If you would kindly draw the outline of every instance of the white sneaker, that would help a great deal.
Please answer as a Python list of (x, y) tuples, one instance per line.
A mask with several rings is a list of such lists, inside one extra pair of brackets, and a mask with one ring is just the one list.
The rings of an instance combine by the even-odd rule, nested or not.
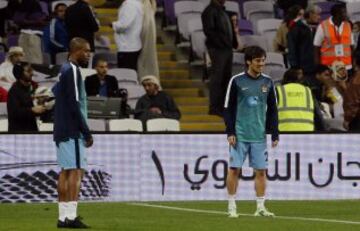
[(229, 206), (228, 210), (229, 218), (237, 218), (240, 216), (237, 214), (237, 210), (235, 206)]
[(274, 217), (275, 215), (275, 214), (270, 212), (264, 207), (262, 208), (257, 208), (256, 213), (255, 211), (254, 216), (259, 216), (270, 217)]

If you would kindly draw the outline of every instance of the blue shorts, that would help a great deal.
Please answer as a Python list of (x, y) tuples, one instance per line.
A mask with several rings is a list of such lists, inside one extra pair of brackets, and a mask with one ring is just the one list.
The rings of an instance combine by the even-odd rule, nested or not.
[(255, 169), (267, 169), (268, 163), (268, 157), (267, 146), (266, 141), (262, 142), (246, 142), (238, 141), (236, 142), (236, 146), (235, 148), (231, 146), (230, 149), (230, 155), (229, 166), (232, 168), (241, 168), (243, 164), (246, 159), (247, 155), (249, 155), (249, 166)]
[(85, 169), (87, 166), (87, 158), (86, 160), (84, 141), (83, 139), (68, 139), (70, 140), (64, 142), (60, 142), (56, 144), (57, 160), (58, 163), (61, 168), (66, 170), (73, 169)]

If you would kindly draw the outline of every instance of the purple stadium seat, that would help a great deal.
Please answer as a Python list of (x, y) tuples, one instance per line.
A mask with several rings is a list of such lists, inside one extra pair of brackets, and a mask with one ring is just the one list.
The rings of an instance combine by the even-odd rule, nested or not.
[(0, 52), (0, 64), (4, 62), (6, 58), (6, 53), (4, 52)]
[(250, 21), (243, 19), (239, 19), (238, 25), (239, 29), (240, 35), (252, 35), (254, 34), (253, 27), (252, 23)]
[(18, 46), (18, 43), (19, 35), (15, 34), (8, 34), (7, 37), (7, 47), (9, 48), (13, 46)]
[(42, 12), (48, 16), (49, 14), (49, 6), (47, 2), (41, 1), (39, 2), (41, 7)]
[(319, 2), (315, 4), (321, 8), (321, 20), (323, 20), (329, 17), (330, 15), (330, 13), (332, 6), (336, 4), (336, 2)]
[(168, 24), (173, 25), (177, 24), (176, 23), (176, 19), (175, 14), (174, 5), (176, 1), (177, 0), (168, 0), (164, 1), (164, 6), (165, 16), (167, 20)]

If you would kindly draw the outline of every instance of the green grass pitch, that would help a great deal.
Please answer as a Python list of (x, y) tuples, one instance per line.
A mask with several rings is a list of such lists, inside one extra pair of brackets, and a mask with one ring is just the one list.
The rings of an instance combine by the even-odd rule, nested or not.
[[(230, 218), (226, 217), (227, 201), (204, 201), (180, 202), (112, 203), (79, 203), (78, 213), (84, 218), (84, 222), (90, 225), (93, 230), (120, 230), (169, 231), (206, 231), (210, 230), (219, 231), (258, 231), (262, 230), (271, 231), (345, 231), (360, 230), (360, 200), (341, 200), (339, 201), (267, 201), (267, 208), (276, 214), (277, 218), (252, 217), (256, 202), (244, 201), (237, 201), (238, 213), (244, 214), (238, 218)], [(58, 230), (56, 226), (58, 209), (56, 203), (50, 204), (0, 204), (0, 231), (40, 230), (45, 231)]]

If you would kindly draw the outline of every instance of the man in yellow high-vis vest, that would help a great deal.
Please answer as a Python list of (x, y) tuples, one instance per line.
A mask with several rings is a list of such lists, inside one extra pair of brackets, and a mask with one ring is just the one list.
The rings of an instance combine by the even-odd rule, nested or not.
[(283, 132), (296, 131), (314, 131), (314, 102), (311, 90), (307, 87), (299, 83), (300, 81), (296, 72), (292, 68), (285, 73), (282, 85), (277, 86), (278, 102), (278, 111), (279, 127), (279, 131)]

